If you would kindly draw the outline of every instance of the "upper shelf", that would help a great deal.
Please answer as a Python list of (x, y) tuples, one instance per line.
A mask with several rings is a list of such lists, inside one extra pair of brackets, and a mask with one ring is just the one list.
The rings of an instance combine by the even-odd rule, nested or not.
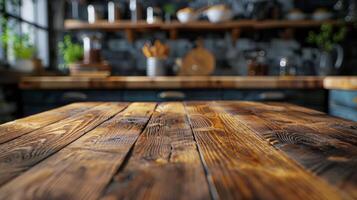
[(128, 20), (122, 20), (114, 23), (110, 23), (105, 20), (99, 21), (95, 23), (91, 24), (83, 21), (75, 20), (65, 20), (65, 30), (102, 30), (106, 31), (129, 30), (145, 30), (150, 29), (173, 30), (181, 29), (200, 30), (224, 30), (235, 29), (248, 28), (259, 29), (282, 28), (295, 28), (314, 27), (319, 26), (324, 23), (327, 23), (335, 25), (342, 24), (342, 21), (334, 20), (323, 21), (305, 20), (294, 21), (288, 20), (266, 20), (262, 21), (250, 20), (238, 20), (221, 23), (211, 23), (207, 21), (199, 21), (187, 23), (181, 23), (177, 21), (173, 21), (170, 23), (160, 23), (148, 24), (144, 20), (134, 23)]
[(130, 30), (141, 29), (156, 29), (160, 28), (160, 24), (149, 24), (145, 22), (147, 21), (139, 21), (135, 23), (132, 22), (128, 20), (123, 20), (113, 23), (109, 23), (108, 21), (104, 20), (96, 22), (91, 24), (87, 22), (83, 21), (75, 20), (65, 20), (65, 24), (64, 25), (66, 30), (101, 30), (112, 31), (130, 29)]

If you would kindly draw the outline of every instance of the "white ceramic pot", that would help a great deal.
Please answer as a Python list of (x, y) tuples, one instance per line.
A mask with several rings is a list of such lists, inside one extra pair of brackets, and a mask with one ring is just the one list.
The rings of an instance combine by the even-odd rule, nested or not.
[(20, 59), (21, 60), (16, 60), (15, 65), (14, 65), (11, 67), (17, 71), (25, 73), (30, 73), (34, 72), (36, 68), (36, 64), (33, 59), (28, 59), (24, 60)]

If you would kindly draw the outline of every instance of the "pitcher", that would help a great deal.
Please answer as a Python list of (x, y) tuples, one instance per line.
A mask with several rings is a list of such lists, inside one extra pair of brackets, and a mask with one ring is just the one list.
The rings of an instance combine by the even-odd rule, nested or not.
[(318, 56), (319, 59), (317, 67), (317, 74), (321, 76), (332, 75), (336, 75), (338, 71), (341, 67), (343, 62), (344, 56), (344, 52), (343, 48), (339, 45), (334, 45), (332, 51), (320, 51), (319, 55)]

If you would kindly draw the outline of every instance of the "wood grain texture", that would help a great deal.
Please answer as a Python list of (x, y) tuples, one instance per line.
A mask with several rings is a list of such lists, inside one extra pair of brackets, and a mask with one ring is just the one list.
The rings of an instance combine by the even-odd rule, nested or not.
[(63, 148), (113, 116), (125, 108), (127, 104), (123, 103), (103, 103), (87, 111), (70, 117), (58, 122), (32, 132), (0, 145), (0, 185), (2, 185), (11, 179), (17, 176), (30, 168), (39, 162)]
[[(34, 116), (31, 121), (37, 129), (12, 139), (0, 145), (0, 199), (100, 199), (104, 200), (121, 199), (277, 199), (314, 199), (356, 199), (357, 139), (357, 123), (328, 116), (321, 112), (289, 104), (227, 101), (209, 102), (131, 103), (98, 103), (92, 108), (87, 108), (92, 104), (84, 104), (83, 110), (75, 114), (71, 106), (65, 114), (59, 109), (58, 116), (69, 114), (66, 118), (41, 127), (43, 118)], [(54, 121), (55, 116), (47, 115)]]
[(26, 77), (21, 79), (20, 86), (23, 89), (183, 89), (208, 88), (217, 89), (221, 88), (242, 89), (323, 89), (323, 77), (302, 76), (296, 77), (276, 77), (272, 76), (254, 77), (224, 76), (195, 76), (189, 77), (185, 76), (157, 77), (131, 76), (126, 77), (122, 76), (115, 76), (103, 78), (75, 77), (64, 76), (60, 77)]
[(296, 161), (305, 168), (325, 179), (331, 184), (336, 186), (353, 198), (357, 198), (357, 136), (356, 123), (351, 122), (344, 120), (330, 117), (323, 113), (288, 104), (278, 104), (274, 103), (268, 104), (245, 102), (233, 102), (229, 103), (225, 102), (220, 104), (225, 111), (235, 116), (236, 119), (250, 127), (255, 133), (271, 143), (272, 145), (286, 153), (288, 156)]
[(194, 139), (186, 117), (184, 107), (182, 103), (163, 103), (158, 106), (147, 127), (141, 135), (136, 143), (126, 166), (115, 176), (113, 181), (102, 199), (108, 200), (115, 199), (206, 199), (210, 199), (209, 189)]
[(0, 199), (59, 199), (74, 200), (81, 199), (86, 200), (97, 199), (111, 179), (117, 170), (132, 146), (135, 142), (149, 120), (155, 108), (156, 103), (133, 103), (125, 110), (86, 134), (54, 155), (46, 159), (20, 176), (10, 182), (0, 189)]
[(187, 103), (187, 108), (189, 116), (198, 145), (205, 161), (208, 173), (212, 176), (215, 185), (217, 189), (218, 194), (221, 199), (339, 199), (348, 198), (322, 180), (305, 171), (286, 156), (264, 141), (253, 131), (233, 115), (229, 113), (218, 103), (197, 103)]
[(64, 119), (68, 117), (87, 110), (99, 104), (100, 103), (75, 103), (70, 105), (48, 111), (10, 122), (6, 123), (7, 124), (0, 125), (0, 144), (7, 142), (13, 139), (33, 131), (53, 123)]
[(337, 77), (328, 77), (324, 79), (324, 87), (327, 89), (346, 90), (357, 90), (357, 77), (355, 76), (347, 76), (339, 77), (335, 76)]
[[(289, 131), (305, 131), (308, 139), (313, 135), (312, 140), (307, 140), (308, 144), (303, 143), (303, 147), (308, 146), (313, 150), (314, 150), (316, 160), (314, 160), (311, 154), (307, 160), (307, 156), (299, 156), (298, 160), (304, 160), (304, 167), (310, 170), (329, 181), (331, 183), (344, 191), (357, 200), (357, 123), (338, 118), (334, 118), (325, 114), (317, 113), (313, 111), (302, 113), (298, 111), (301, 107), (289, 104), (283, 104), (279, 106), (275, 104), (270, 104), (276, 107), (284, 107), (285, 110), (281, 116), (282, 117), (290, 120), (290, 124), (295, 124), (286, 126)], [(317, 155), (321, 153), (320, 160), (317, 160)]]

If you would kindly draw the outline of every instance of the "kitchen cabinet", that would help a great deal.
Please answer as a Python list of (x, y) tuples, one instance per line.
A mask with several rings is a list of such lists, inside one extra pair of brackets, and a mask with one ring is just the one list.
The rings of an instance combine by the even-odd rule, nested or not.
[(326, 95), (327, 95), (326, 91), (317, 89), (315, 90), (272, 90), (274, 89), (263, 90), (226, 90), (223, 94), (223, 100), (234, 100), (257, 101), (271, 101), (286, 102), (304, 106), (322, 111), (324, 111), (326, 106), (324, 102), (326, 101)]
[(193, 101), (216, 100), (233, 100), (256, 101), (267, 101), (288, 102), (323, 111), (325, 110), (326, 91), (317, 89), (307, 90), (298, 89), (298, 90), (291, 89), (287, 90), (277, 89), (166, 89), (154, 89), (150, 90), (136, 89), (119, 89), (115, 90), (22, 90), (24, 108), (23, 109), (25, 115), (29, 115), (74, 102), (99, 101), (107, 102), (112, 101), (118, 102), (123, 101), (129, 102), (140, 101), (154, 102), (171, 101)]
[(329, 106), (328, 104), (329, 110), (329, 114), (335, 116), (352, 120), (357, 122), (357, 80), (355, 76), (337, 76), (333, 77), (326, 77), (323, 82), (324, 88), (329, 90)]
[(331, 115), (356, 121), (357, 121), (357, 90), (330, 90), (329, 97), (329, 112)]

